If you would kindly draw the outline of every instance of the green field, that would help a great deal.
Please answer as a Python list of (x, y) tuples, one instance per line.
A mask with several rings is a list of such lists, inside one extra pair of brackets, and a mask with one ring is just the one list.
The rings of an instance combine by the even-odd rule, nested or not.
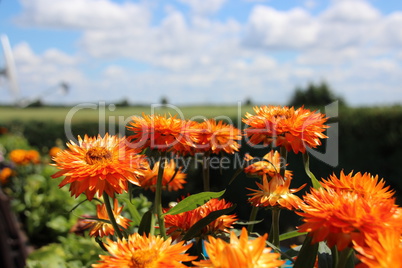
[(92, 104), (92, 105), (68, 107), (44, 107), (26, 108), (0, 107), (0, 123), (4, 123), (14, 121), (43, 121), (48, 122), (50, 121), (58, 123), (68, 120), (73, 123), (91, 122), (102, 121), (108, 122), (115, 120), (114, 122), (120, 122), (128, 120), (131, 116), (140, 115), (143, 113), (148, 114), (154, 113), (159, 114), (177, 114), (178, 117), (185, 119), (201, 120), (204, 118), (215, 118), (218, 120), (224, 120), (227, 118), (233, 118), (244, 117), (244, 113), (252, 111), (252, 106), (188, 106), (178, 107), (174, 106), (168, 107), (159, 107), (153, 108), (149, 106), (117, 107), (108, 105), (98, 105)]

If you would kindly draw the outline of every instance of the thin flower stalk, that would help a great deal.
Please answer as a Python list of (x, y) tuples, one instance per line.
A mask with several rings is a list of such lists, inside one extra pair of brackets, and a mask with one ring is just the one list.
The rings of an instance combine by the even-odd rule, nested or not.
[(161, 152), (160, 155), (160, 164), (158, 170), (158, 174), (156, 187), (155, 194), (155, 204), (154, 202), (155, 213), (157, 217), (158, 224), (160, 232), (160, 234), (165, 240), (167, 239), (163, 213), (162, 204), (162, 189), (163, 185), (162, 184), (163, 178), (164, 166), (161, 161), (165, 162), (166, 154), (165, 152)]

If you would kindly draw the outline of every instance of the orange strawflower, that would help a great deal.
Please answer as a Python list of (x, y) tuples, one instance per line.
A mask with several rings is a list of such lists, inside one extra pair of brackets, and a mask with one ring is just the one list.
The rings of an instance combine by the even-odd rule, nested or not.
[(392, 228), (402, 231), (402, 219), (401, 214), (393, 199), (384, 199), (364, 197), (361, 194), (349, 191), (341, 191), (331, 188), (322, 187), (318, 189), (311, 189), (311, 193), (304, 195), (303, 202), (300, 207), (303, 212), (295, 212), (302, 217), (304, 222), (299, 228), (299, 232), (309, 232), (313, 238), (312, 242), (314, 243), (326, 240), (329, 247), (336, 245), (339, 251), (352, 246), (352, 240), (362, 245), (362, 242), (366, 236), (376, 237), (379, 231)]
[(239, 150), (240, 145), (237, 141), (242, 139), (241, 131), (233, 126), (225, 123), (222, 121), (216, 122), (216, 119), (210, 119), (202, 122), (198, 124), (192, 125), (190, 129), (192, 130), (191, 134), (189, 135), (195, 146), (194, 153), (203, 152), (210, 152), (216, 154), (222, 151), (231, 154)]
[(12, 169), (8, 167), (5, 167), (0, 170), (0, 184), (6, 184), (10, 176), (11, 177), (13, 175), (13, 171)]
[[(186, 232), (196, 223), (203, 218), (209, 215), (211, 212), (228, 208), (232, 206), (231, 202), (227, 202), (223, 199), (210, 199), (209, 201), (193, 210), (174, 215), (165, 215), (164, 219), (165, 221), (166, 230), (167, 234), (171, 236), (175, 239), (185, 235)], [(237, 219), (236, 215), (223, 215), (218, 218), (209, 224), (201, 230), (201, 236), (214, 235), (219, 234), (223, 232), (229, 232), (228, 228), (231, 228), (233, 224)]]
[(230, 242), (228, 243), (221, 239), (217, 239), (211, 236), (208, 237), (208, 242), (205, 243), (206, 252), (209, 258), (208, 260), (194, 261), (192, 263), (198, 267), (219, 268), (230, 268), (237, 267), (252, 268), (263, 267), (268, 268), (279, 267), (286, 262), (283, 260), (279, 260), (280, 254), (271, 252), (271, 248), (266, 247), (266, 240), (268, 236), (267, 234), (253, 239), (249, 239), (247, 231), (244, 227), (239, 238), (238, 238), (234, 232), (230, 232)]
[(289, 210), (298, 209), (303, 201), (299, 197), (293, 194), (294, 193), (300, 191), (306, 184), (296, 189), (289, 189), (291, 178), (284, 179), (280, 174), (276, 174), (268, 181), (267, 177), (264, 173), (262, 180), (263, 184), (256, 182), (259, 189), (255, 189), (247, 188), (255, 193), (247, 194), (252, 197), (248, 200), (253, 206), (260, 207), (276, 207), (285, 208)]
[(29, 163), (30, 162), (35, 164), (40, 163), (40, 155), (38, 151), (34, 150), (27, 150), (25, 156)]
[(388, 229), (379, 233), (377, 238), (374, 238), (368, 235), (365, 239), (365, 244), (362, 246), (354, 243), (354, 249), (358, 252), (357, 257), (363, 262), (355, 267), (357, 268), (367, 268), (365, 267), (375, 268), (401, 267), (402, 263), (402, 248), (401, 233), (402, 232), (390, 229)]
[(384, 199), (388, 199), (392, 198), (395, 192), (394, 190), (390, 190), (390, 186), (385, 187), (385, 182), (382, 178), (379, 182), (377, 174), (374, 178), (370, 173), (366, 173), (362, 174), (359, 172), (353, 175), (353, 171), (348, 174), (346, 176), (342, 170), (339, 177), (339, 179), (335, 174), (331, 175), (328, 180), (322, 179), (321, 185), (325, 188), (331, 188), (339, 190), (357, 193), (365, 197), (369, 197), (373, 198), (376, 197)]
[(189, 137), (186, 136), (187, 128), (190, 123), (189, 123), (174, 116), (167, 117), (166, 115), (146, 115), (144, 113), (142, 117), (134, 116), (128, 127), (126, 128), (134, 133), (134, 134), (128, 137), (132, 142), (132, 146), (136, 147), (142, 150), (146, 148), (155, 149), (162, 152), (169, 151), (173, 151), (183, 153), (190, 152), (192, 144)]
[(295, 154), (299, 152), (305, 153), (306, 147), (315, 148), (321, 144), (320, 139), (327, 138), (323, 133), (328, 126), (323, 124), (328, 120), (324, 114), (309, 110), (302, 107), (296, 110), (292, 107), (268, 106), (263, 106), (259, 107), (254, 107), (255, 115), (246, 112), (246, 117), (242, 122), (250, 126), (244, 130), (246, 135), (249, 139), (250, 145), (255, 145), (262, 142), (265, 146), (269, 145), (274, 142), (276, 146), (284, 146), (289, 151), (293, 150)]
[(16, 150), (12, 150), (9, 154), (9, 157), (11, 161), (18, 165), (23, 165), (28, 164), (28, 162), (26, 158), (25, 159), (26, 151), (22, 149), (14, 149)]
[[(269, 177), (273, 177), (280, 172), (280, 170), (282, 163), (282, 159), (279, 152), (271, 150), (270, 152), (265, 155), (261, 161), (257, 161), (258, 159), (257, 157), (253, 157), (246, 153), (245, 158), (246, 162), (251, 162), (251, 164), (244, 168), (244, 172), (248, 175), (262, 177), (266, 173)], [(285, 170), (285, 177), (291, 179), (293, 174), (291, 170)]]
[(172, 240), (170, 237), (165, 241), (163, 238), (151, 235), (147, 236), (145, 234), (141, 236), (137, 233), (133, 233), (127, 240), (123, 240), (113, 241), (108, 238), (105, 246), (110, 255), (100, 255), (101, 260), (97, 264), (93, 264), (92, 267), (97, 268), (135, 268), (139, 267), (144, 268), (153, 268), (164, 267), (168, 268), (179, 267), (188, 267), (181, 262), (186, 262), (191, 261), (197, 258), (184, 253), (193, 245), (190, 244), (184, 245), (184, 240), (175, 244), (171, 244)]
[[(91, 228), (90, 236), (96, 236), (101, 237), (111, 235), (113, 235), (115, 231), (111, 223), (107, 223), (103, 221), (99, 221), (96, 219), (92, 220), (85, 219), (87, 223), (86, 228)], [(119, 207), (117, 199), (114, 199), (113, 214), (118, 225), (122, 227), (120, 230), (126, 229), (129, 227), (131, 220), (120, 215), (124, 207)], [(109, 218), (105, 204), (97, 204), (97, 217), (98, 219), (109, 220)]]
[(128, 141), (124, 138), (120, 138), (106, 134), (103, 138), (99, 135), (97, 137), (88, 137), (86, 134), (83, 140), (79, 135), (77, 145), (72, 141), (67, 144), (68, 148), (59, 153), (53, 159), (55, 163), (50, 165), (55, 166), (61, 170), (51, 177), (56, 178), (61, 176), (65, 176), (59, 187), (70, 184), (70, 192), (77, 197), (84, 192), (89, 200), (92, 200), (95, 195), (101, 196), (104, 192), (113, 197), (115, 193), (121, 193), (128, 190), (128, 182), (139, 185), (138, 177), (143, 175), (143, 170), (147, 169), (148, 163), (144, 156), (138, 154), (138, 149), (130, 148)]
[[(182, 172), (182, 167), (177, 168), (174, 159), (170, 159), (170, 162), (165, 162), (163, 172), (162, 186), (164, 190), (173, 191), (178, 191), (179, 189), (183, 189), (183, 184), (187, 183), (186, 178), (187, 174)], [(144, 172), (144, 176), (139, 179), (140, 184), (141, 188), (150, 189), (155, 192), (156, 188), (156, 184), (160, 162), (159, 161), (155, 163), (153, 168), (148, 170)]]
[(40, 157), (39, 153), (35, 150), (29, 150), (19, 149), (15, 149), (10, 152), (9, 157), (11, 161), (18, 165), (26, 165), (30, 163), (36, 164), (40, 162)]

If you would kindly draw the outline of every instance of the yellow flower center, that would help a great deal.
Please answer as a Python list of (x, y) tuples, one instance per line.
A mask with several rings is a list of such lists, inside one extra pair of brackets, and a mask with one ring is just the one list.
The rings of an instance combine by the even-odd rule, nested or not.
[(158, 258), (158, 254), (157, 250), (153, 249), (150, 249), (146, 250), (137, 250), (132, 253), (131, 262), (131, 266), (129, 267), (136, 268), (144, 268), (155, 267), (152, 265)]
[(103, 162), (108, 160), (112, 158), (112, 155), (110, 151), (103, 147), (92, 147), (94, 148), (90, 148), (86, 154), (85, 159), (86, 157), (86, 161), (89, 165), (98, 164), (99, 162)]

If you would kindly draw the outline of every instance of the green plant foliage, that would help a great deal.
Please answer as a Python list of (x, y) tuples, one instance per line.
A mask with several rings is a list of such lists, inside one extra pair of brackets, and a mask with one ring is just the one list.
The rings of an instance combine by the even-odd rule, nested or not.
[(94, 240), (87, 237), (78, 236), (74, 234), (69, 234), (64, 237), (59, 237), (59, 243), (52, 243), (33, 252), (27, 259), (27, 268), (47, 268), (51, 267), (70, 268), (78, 268), (89, 267), (99, 259), (99, 254), (105, 254)]
[(39, 174), (30, 174), (20, 178), (14, 178), (14, 182), (19, 184), (17, 188), (20, 190), (15, 193), (12, 203), (13, 208), (20, 216), (21, 221), (24, 222), (25, 230), (30, 238), (32, 243), (39, 245), (43, 245), (57, 240), (57, 236), (66, 234), (77, 220), (80, 215), (84, 214), (93, 213), (94, 204), (84, 203), (72, 212), (68, 212), (83, 198), (75, 199), (71, 198), (68, 188), (59, 189), (58, 185), (58, 181), (50, 178), (50, 174), (54, 174), (56, 168), (49, 166), (45, 166)]

